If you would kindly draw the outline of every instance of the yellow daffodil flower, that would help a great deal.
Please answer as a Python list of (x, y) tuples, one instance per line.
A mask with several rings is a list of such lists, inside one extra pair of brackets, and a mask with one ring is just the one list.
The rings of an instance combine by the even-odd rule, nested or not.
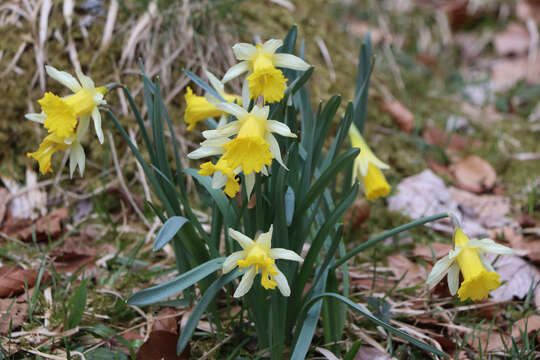
[(79, 119), (86, 118), (92, 118), (97, 136), (100, 142), (103, 143), (104, 139), (101, 127), (101, 116), (97, 107), (107, 103), (103, 98), (106, 91), (105, 87), (95, 87), (93, 80), (79, 71), (76, 71), (78, 80), (68, 73), (63, 71), (60, 71), (50, 66), (46, 66), (46, 71), (48, 75), (73, 91), (73, 95), (67, 96), (62, 98), (50, 92), (45, 93), (44, 97), (38, 101), (42, 108), (42, 113), (38, 113), (26, 114), (25, 117), (30, 120), (42, 123), (49, 133), (54, 133), (59, 137), (69, 139), (76, 131)]
[[(226, 113), (233, 115), (238, 119), (216, 129), (204, 131), (203, 135), (206, 139), (200, 148), (187, 155), (192, 159), (197, 159), (222, 154), (220, 161), (226, 161), (228, 167), (236, 174), (243, 172), (245, 176), (248, 195), (250, 195), (255, 181), (255, 172), (266, 173), (266, 167), (270, 165), (274, 157), (284, 168), (279, 145), (273, 134), (274, 133), (289, 137), (296, 137), (285, 124), (272, 120), (268, 120), (269, 106), (259, 107), (256, 104), (250, 112), (234, 103), (219, 103), (215, 106)], [(224, 185), (223, 181), (214, 180), (213, 184)], [(233, 139), (229, 137), (236, 135)]]
[(85, 164), (85, 154), (80, 142), (88, 130), (90, 119), (93, 120), (96, 133), (100, 142), (103, 143), (103, 133), (101, 127), (101, 116), (97, 106), (107, 103), (102, 96), (107, 92), (105, 87), (96, 88), (93, 81), (77, 70), (78, 82), (72, 75), (49, 66), (45, 66), (48, 75), (57, 80), (75, 93), (62, 98), (48, 92), (39, 101), (42, 108), (42, 113), (32, 113), (24, 115), (28, 119), (43, 124), (49, 133), (40, 145), (37, 151), (26, 155), (38, 161), (41, 174), (52, 172), (50, 164), (53, 153), (60, 150), (65, 150), (69, 152), (70, 166), (70, 176), (72, 176), (75, 168), (79, 167), (80, 174), (83, 175)]
[(269, 103), (280, 101), (282, 98), (286, 88), (286, 80), (281, 70), (277, 69), (277, 67), (303, 71), (308, 69), (310, 65), (300, 58), (290, 54), (275, 53), (283, 44), (283, 40), (271, 39), (263, 44), (259, 44), (255, 46), (247, 43), (238, 43), (233, 46), (233, 51), (237, 59), (242, 61), (229, 69), (224, 76), (222, 81), (225, 83), (247, 72), (248, 75), (244, 81), (244, 88), (248, 87), (252, 99), (262, 95), (265, 101)]
[(303, 259), (293, 251), (281, 248), (271, 248), (271, 242), (273, 227), (271, 226), (268, 232), (261, 234), (255, 241), (243, 234), (230, 228), (229, 235), (239, 243), (243, 250), (232, 253), (226, 258), (223, 264), (223, 274), (228, 273), (238, 266), (239, 270), (245, 272), (234, 294), (235, 298), (241, 297), (247, 293), (251, 288), (255, 277), (260, 271), (261, 275), (261, 285), (266, 289), (273, 289), (277, 286), (283, 296), (290, 296), (290, 288), (286, 278), (283, 273), (279, 270), (275, 264), (275, 259), (284, 259), (303, 263)]
[[(188, 87), (185, 95), (186, 107), (184, 118), (185, 122), (188, 124), (188, 130), (193, 130), (198, 122), (208, 118), (222, 117), (223, 121), (224, 112), (216, 108), (215, 103), (220, 101), (208, 93), (204, 96), (196, 96), (190, 87)], [(226, 101), (234, 103), (235, 101), (240, 104), (242, 103), (241, 98), (236, 95), (232, 95), (225, 92), (223, 83), (207, 70), (204, 70), (209, 81), (212, 86)]]
[(388, 169), (389, 166), (377, 158), (368, 146), (360, 133), (353, 123), (349, 132), (352, 148), (359, 148), (360, 152), (355, 160), (353, 170), (353, 182), (359, 177), (363, 180), (364, 188), (367, 200), (373, 200), (378, 198), (387, 196), (390, 192), (391, 189), (380, 169)]
[[(448, 284), (450, 292), (453, 296), (457, 293), (462, 302), (468, 299), (475, 300), (480, 300), (486, 298), (491, 290), (498, 288), (501, 284), (500, 277), (495, 271), (489, 262), (484, 258), (483, 253), (489, 253), (505, 255), (515, 254), (513, 250), (505, 246), (496, 243), (492, 240), (488, 239), (469, 239), (460, 227), (455, 229), (454, 236), (454, 240), (455, 248), (437, 262), (434, 266), (426, 281), (429, 286), (434, 287), (448, 273)], [(464, 280), (459, 287), (459, 276), (460, 270)]]

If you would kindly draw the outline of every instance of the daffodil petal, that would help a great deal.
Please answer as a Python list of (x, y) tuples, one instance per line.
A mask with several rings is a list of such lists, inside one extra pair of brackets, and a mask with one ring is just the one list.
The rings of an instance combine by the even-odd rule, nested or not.
[(431, 287), (435, 286), (447, 273), (451, 265), (453, 264), (454, 260), (449, 258), (448, 254), (436, 262), (431, 272), (428, 276), (426, 283)]
[(46, 118), (47, 118), (46, 114), (42, 112), (43, 113), (32, 113), (26, 114), (24, 115), (26, 119), (42, 124), (43, 124)]
[(247, 43), (238, 43), (233, 46), (233, 52), (237, 60), (249, 60), (256, 56), (258, 51), (256, 47), (254, 45)]
[(90, 116), (81, 116), (79, 123), (77, 127), (77, 140), (79, 141), (84, 137), (88, 130), (90, 122)]
[(255, 177), (255, 173), (250, 173), (252, 174), (246, 174), (245, 177), (245, 181), (247, 196), (250, 197), (253, 190), (256, 178)]
[(503, 245), (495, 243), (493, 240), (489, 239), (482, 239), (477, 241), (480, 243), (479, 250), (479, 251), (489, 253), (505, 255), (510, 255), (515, 254), (515, 251), (512, 249)]
[(215, 171), (212, 178), (212, 188), (215, 189), (220, 189), (224, 186), (226, 185), (228, 178), (226, 175), (219, 171)]
[(237, 261), (240, 260), (245, 257), (245, 252), (243, 251), (238, 251), (230, 254), (225, 260), (223, 264), (222, 270), (224, 274), (226, 274), (233, 270), (237, 265)]
[(482, 264), (487, 270), (491, 272), (495, 272), (495, 270), (492, 265), (490, 261), (483, 256), (483, 254), (479, 253), (479, 257)]
[(223, 154), (224, 150), (223, 147), (219, 147), (209, 146), (207, 147), (201, 147), (188, 154), (187, 157), (191, 159), (199, 159), (215, 155)]
[(447, 277), (449, 289), (451, 295), (455, 295), (457, 293), (459, 286), (459, 276), (460, 270), (458, 262), (454, 262), (450, 267), (448, 270), (448, 279)]
[(282, 160), (281, 151), (279, 145), (277, 141), (274, 136), (270, 133), (268, 133), (265, 137), (265, 141), (269, 143), (270, 145), (270, 151), (279, 164), (285, 168), (287, 171), (288, 169)]
[(287, 297), (290, 296), (291, 291), (287, 280), (284, 274), (276, 267), (277, 273), (277, 275), (274, 275), (274, 280), (277, 284), (277, 286), (283, 296)]
[(242, 104), (243, 108), (247, 110), (249, 107), (251, 100), (251, 96), (249, 88), (249, 82), (247, 78), (248, 77), (246, 77), (243, 82), (242, 87)]
[(72, 178), (75, 169), (78, 165), (81, 176), (82, 176), (84, 172), (85, 157), (84, 150), (80, 143), (76, 142), (70, 146), (69, 153), (70, 165), (69, 163), (70, 171), (70, 178)]
[(226, 138), (235, 134), (239, 131), (240, 125), (240, 121), (237, 120), (229, 123), (217, 129), (213, 130), (207, 130), (202, 132), (203, 137), (207, 139), (211, 139), (215, 138), (220, 137)]
[(251, 114), (258, 118), (263, 119), (268, 119), (269, 111), (269, 106), (266, 106), (260, 107), (256, 105), (252, 108)]
[(220, 94), (224, 92), (224, 86), (222, 82), (214, 75), (210, 72), (208, 70), (204, 69), (205, 74), (213, 88)]
[(268, 120), (267, 123), (267, 127), (270, 132), (276, 133), (282, 136), (296, 138), (297, 136), (296, 134), (292, 133), (287, 125), (281, 122), (273, 120)]
[(95, 107), (92, 111), (91, 116), (93, 120), (94, 126), (98, 139), (102, 145), (104, 141), (104, 137), (101, 125), (101, 115), (97, 107)]
[(83, 74), (81, 71), (77, 70), (76, 71), (77, 77), (79, 80), (79, 81), (83, 88), (94, 91), (95, 85), (92, 79), (89, 77)]
[(70, 74), (66, 72), (57, 70), (57, 69), (49, 65), (45, 66), (47, 74), (52, 78), (56, 80), (71, 90), (71, 91), (76, 92), (81, 89), (80, 83)]
[(271, 246), (271, 242), (273, 229), (273, 225), (271, 225), (269, 231), (261, 234), (257, 240), (256, 243), (261, 246), (266, 248), (270, 248)]
[(280, 67), (290, 69), (304, 71), (309, 69), (310, 65), (302, 59), (294, 55), (290, 54), (284, 54), (281, 53), (273, 55), (274, 64), (276, 67)]
[(279, 39), (268, 39), (261, 47), (261, 51), (265, 53), (270, 55), (274, 54), (277, 50), (277, 49), (283, 45), (283, 41)]
[(238, 105), (233, 103), (223, 102), (222, 103), (216, 104), (216, 108), (227, 113), (235, 116), (236, 118), (240, 120), (245, 117), (249, 115), (249, 114), (245, 109)]
[(253, 284), (254, 279), (257, 273), (256, 272), (254, 267), (252, 266), (246, 272), (242, 277), (242, 278), (233, 296), (237, 298), (244, 296), (251, 288)]
[(275, 248), (270, 250), (270, 254), (272, 258), (277, 259), (282, 259), (299, 262), (303, 262), (304, 261), (302, 257), (291, 250), (280, 248)]
[(239, 243), (243, 249), (245, 249), (253, 245), (254, 241), (247, 236), (233, 229), (229, 229), (229, 235)]
[(249, 71), (249, 62), (245, 61), (243, 61), (231, 67), (225, 74), (222, 80), (222, 83), (225, 83), (239, 76), (248, 71)]

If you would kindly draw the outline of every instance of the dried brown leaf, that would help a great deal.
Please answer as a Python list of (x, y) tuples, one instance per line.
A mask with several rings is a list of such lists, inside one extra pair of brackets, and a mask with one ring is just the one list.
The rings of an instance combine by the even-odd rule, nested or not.
[(158, 312), (152, 326), (152, 331), (165, 331), (177, 334), (178, 330), (178, 311), (170, 307), (166, 307)]
[(0, 229), (3, 222), (6, 213), (7, 205), (10, 199), (9, 198), (9, 192), (8, 190), (4, 188), (0, 188)]
[(495, 91), (505, 91), (512, 87), (520, 80), (525, 79), (527, 83), (536, 84), (540, 82), (540, 57), (538, 57), (532, 62), (525, 56), (507, 59), (501, 59), (494, 62), (491, 68), (491, 80)]
[(9, 236), (24, 241), (28, 241), (32, 239), (32, 232), (35, 228), (36, 238), (37, 241), (48, 239), (49, 237), (54, 238), (62, 232), (62, 221), (68, 217), (68, 210), (65, 208), (59, 208), (33, 222), (29, 219), (25, 219), (8, 216), (2, 227), (2, 231), (6, 233)]
[(510, 23), (503, 32), (497, 34), (494, 39), (494, 44), (496, 52), (501, 56), (526, 54), (528, 52), (530, 40), (530, 36), (528, 30), (523, 24), (517, 23)]
[(521, 340), (521, 333), (525, 331), (528, 335), (532, 332), (540, 329), (540, 315), (531, 315), (531, 316), (519, 320), (513, 325), (511, 334), (517, 341)]
[[(507, 281), (497, 289), (491, 292), (492, 297), (498, 301), (507, 301), (511, 300), (515, 297), (521, 299), (525, 297), (531, 288), (531, 283), (534, 288), (537, 281), (540, 280), (540, 271), (534, 266), (517, 256), (501, 256), (495, 264), (494, 266), (497, 272), (500, 276), (501, 281)], [(489, 261), (493, 261), (496, 256), (492, 255), (488, 255), (487, 257)]]
[(399, 101), (393, 100), (385, 100), (380, 103), (380, 107), (382, 111), (388, 113), (400, 129), (401, 130), (408, 133), (411, 133), (414, 127), (414, 116), (410, 110), (403, 105)]
[(443, 130), (435, 126), (427, 126), (423, 133), (423, 137), (426, 142), (430, 144), (439, 146), (445, 149), (448, 149), (462, 151), (468, 149), (472, 146), (478, 146), (480, 143), (477, 141), (471, 141), (471, 140), (456, 134), (450, 134)]
[(497, 178), (496, 173), (492, 166), (485, 160), (475, 155), (471, 155), (456, 162), (450, 168), (457, 183), (458, 187), (471, 192), (479, 193), (484, 192), (493, 188)]
[(190, 350), (189, 343), (183, 353), (179, 355), (176, 354), (176, 348), (178, 337), (178, 335), (174, 333), (166, 331), (152, 331), (148, 339), (139, 349), (136, 355), (136, 360), (176, 360), (189, 359)]
[[(27, 270), (5, 265), (5, 266), (0, 267), (0, 297), (7, 297), (25, 292), (25, 280), (29, 289), (35, 285), (37, 278), (38, 270), (32, 269)], [(44, 271), (41, 283), (48, 281), (50, 276)]]
[(15, 330), (23, 325), (28, 316), (28, 306), (26, 302), (17, 302), (16, 299), (6, 298), (8, 299), (0, 299), (0, 335), (4, 336), (8, 335), (11, 322), (11, 330)]
[(391, 358), (387, 353), (373, 347), (361, 346), (363, 347), (360, 347), (354, 359), (355, 360), (391, 360)]
[(420, 257), (427, 261), (433, 261), (432, 249), (436, 259), (446, 256), (453, 247), (451, 244), (441, 243), (431, 243), (428, 245), (418, 245), (413, 249), (412, 254), (415, 256)]
[(363, 199), (359, 200), (355, 200), (351, 207), (347, 211), (344, 218), (344, 223), (347, 229), (351, 229), (353, 230), (359, 227), (363, 222), (369, 218), (370, 214), (370, 209), (369, 204), (366, 200)]
[(401, 287), (414, 285), (425, 280), (425, 271), (422, 266), (409, 260), (403, 255), (391, 255), (387, 257), (388, 261), (388, 265), (392, 270), (395, 276), (399, 278), (404, 277), (400, 283)]

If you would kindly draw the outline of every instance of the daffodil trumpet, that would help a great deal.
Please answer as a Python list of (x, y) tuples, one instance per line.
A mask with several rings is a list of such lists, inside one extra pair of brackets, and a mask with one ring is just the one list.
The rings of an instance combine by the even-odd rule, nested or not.
[(357, 148), (361, 149), (354, 162), (353, 169), (353, 181), (355, 181), (359, 178), (362, 179), (367, 200), (373, 200), (378, 198), (387, 196), (390, 192), (391, 188), (383, 174), (380, 170), (391, 168), (387, 164), (378, 159), (368, 146), (364, 139), (354, 124), (352, 124), (349, 133), (352, 148)]
[(287, 297), (290, 296), (291, 291), (285, 276), (275, 264), (275, 260), (281, 259), (299, 262), (303, 262), (302, 257), (290, 250), (279, 248), (271, 248), (271, 242), (273, 229), (271, 225), (269, 231), (262, 234), (254, 241), (247, 236), (233, 229), (229, 229), (229, 235), (240, 244), (242, 250), (234, 252), (227, 257), (223, 264), (223, 273), (226, 274), (238, 266), (238, 271), (245, 272), (233, 296), (236, 298), (244, 296), (251, 288), (257, 274), (261, 273), (261, 286), (268, 290), (278, 288), (283, 296)]
[(225, 83), (243, 74), (248, 73), (243, 83), (243, 92), (249, 89), (250, 98), (256, 98), (263, 96), (265, 102), (270, 103), (280, 101), (283, 97), (286, 87), (286, 80), (282, 71), (276, 68), (284, 68), (303, 71), (308, 69), (310, 65), (300, 58), (292, 54), (276, 53), (277, 49), (283, 45), (283, 40), (271, 39), (262, 44), (253, 45), (246, 43), (238, 43), (233, 46), (233, 51), (237, 60), (242, 61), (229, 69), (224, 76), (222, 81)]
[[(449, 254), (437, 261), (427, 279), (426, 282), (430, 287), (434, 287), (446, 275), (448, 275), (448, 284), (451, 295), (457, 294), (462, 302), (468, 299), (475, 300), (479, 300), (487, 298), (490, 291), (497, 289), (501, 285), (500, 277), (489, 262), (484, 256), (484, 253), (489, 253), (503, 255), (509, 255), (514, 254), (513, 250), (505, 246), (496, 243), (490, 239), (469, 239), (461, 228), (457, 228), (454, 233), (454, 249), (450, 250)], [(459, 274), (461, 273), (463, 277), (463, 282), (459, 286)]]

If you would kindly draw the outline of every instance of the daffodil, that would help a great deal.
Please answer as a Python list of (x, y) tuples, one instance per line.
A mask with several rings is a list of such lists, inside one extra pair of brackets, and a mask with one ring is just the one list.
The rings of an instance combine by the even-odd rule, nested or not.
[(286, 88), (286, 79), (281, 71), (276, 67), (305, 71), (311, 66), (300, 58), (291, 54), (276, 53), (276, 50), (283, 45), (283, 41), (276, 39), (270, 39), (263, 44), (253, 45), (246, 43), (238, 43), (233, 46), (233, 51), (237, 59), (242, 61), (229, 69), (223, 77), (223, 83), (227, 82), (247, 72), (243, 87), (248, 87), (252, 99), (262, 95), (265, 101), (269, 103), (280, 101)]
[(240, 189), (239, 183), (233, 168), (229, 167), (228, 161), (221, 158), (215, 165), (211, 162), (207, 162), (202, 164), (200, 169), (199, 174), (203, 176), (210, 176), (215, 174), (212, 184), (213, 188), (221, 188), (225, 186), (224, 192), (231, 198), (235, 196)]
[[(505, 255), (509, 255), (515, 253), (512, 249), (496, 243), (490, 239), (469, 239), (460, 227), (455, 229), (454, 236), (454, 240), (455, 248), (437, 262), (434, 266), (426, 281), (429, 286), (434, 287), (448, 273), (448, 284), (450, 292), (453, 296), (457, 293), (461, 301), (465, 301), (466, 299), (477, 300), (487, 298), (490, 291), (499, 287), (501, 283), (499, 274), (497, 274), (489, 262), (484, 258), (483, 253), (489, 253)], [(459, 277), (460, 271), (464, 280), (459, 287)]]
[(68, 151), (70, 162), (70, 177), (74, 171), (78, 166), (81, 176), (83, 175), (85, 164), (85, 155), (84, 150), (80, 142), (88, 130), (90, 120), (92, 118), (99, 141), (103, 143), (103, 133), (101, 127), (101, 116), (97, 107), (106, 103), (103, 97), (106, 91), (105, 87), (96, 88), (93, 81), (77, 70), (78, 81), (68, 73), (46, 66), (47, 74), (57, 80), (75, 93), (62, 98), (48, 92), (39, 101), (43, 112), (26, 114), (27, 119), (43, 124), (49, 133), (40, 145), (37, 151), (26, 154), (38, 161), (41, 174), (53, 171), (50, 165), (54, 152), (63, 150)]
[[(193, 160), (216, 155), (222, 155), (218, 163), (227, 164), (227, 171), (221, 172), (217, 163), (212, 169), (224, 175), (231, 170), (236, 174), (243, 172), (245, 176), (248, 195), (250, 195), (255, 181), (255, 172), (266, 173), (266, 167), (270, 165), (274, 158), (284, 167), (278, 142), (272, 133), (290, 137), (296, 137), (285, 124), (272, 120), (268, 120), (269, 106), (261, 107), (255, 105), (250, 112), (234, 103), (219, 103), (215, 106), (226, 113), (234, 115), (237, 119), (215, 130), (204, 131), (203, 135), (206, 139), (200, 148), (187, 155)], [(224, 185), (223, 180), (214, 179), (213, 184), (219, 187)], [(210, 164), (206, 163), (208, 168), (202, 170), (205, 174), (210, 173)], [(232, 190), (226, 193), (231, 197)], [(235, 136), (232, 140), (230, 136)]]
[(284, 259), (303, 263), (303, 259), (293, 251), (281, 248), (271, 248), (271, 242), (273, 227), (271, 226), (268, 232), (261, 234), (255, 241), (243, 234), (230, 228), (229, 235), (239, 243), (243, 250), (232, 253), (226, 258), (223, 264), (223, 273), (228, 273), (238, 266), (239, 270), (245, 272), (234, 294), (236, 298), (241, 297), (247, 293), (253, 285), (254, 279), (259, 272), (261, 273), (261, 285), (266, 289), (273, 289), (277, 286), (283, 296), (290, 296), (290, 289), (287, 280), (283, 273), (278, 269), (275, 263), (275, 259)]
[(42, 123), (49, 133), (53, 133), (60, 137), (68, 140), (75, 135), (79, 120), (92, 118), (94, 123), (94, 127), (100, 143), (103, 143), (104, 139), (101, 127), (101, 116), (97, 107), (107, 103), (103, 98), (106, 91), (106, 87), (100, 87), (96, 88), (92, 79), (77, 70), (76, 72), (78, 80), (68, 73), (63, 71), (60, 71), (50, 66), (46, 66), (46, 71), (48, 75), (70, 89), (74, 94), (64, 97), (60, 97), (50, 92), (46, 92), (43, 98), (38, 101), (42, 109), (42, 113), (36, 113), (26, 114), (25, 117), (30, 120)]
[[(224, 112), (216, 108), (215, 103), (220, 101), (213, 96), (207, 93), (205, 96), (199, 96), (195, 95), (190, 87), (188, 87), (185, 95), (186, 107), (184, 118), (185, 121), (188, 125), (188, 130), (193, 130), (198, 122), (204, 119), (221, 117), (223, 120)], [(238, 96), (229, 94), (224, 91), (224, 84), (211, 73), (206, 70), (204, 70), (209, 81), (212, 86), (226, 101), (241, 104), (241, 98)]]
[(352, 148), (359, 148), (360, 152), (355, 160), (353, 170), (353, 182), (360, 176), (363, 182), (367, 200), (372, 200), (389, 195), (391, 188), (380, 169), (388, 169), (389, 166), (377, 158), (368, 146), (364, 139), (354, 124), (352, 124), (349, 132)]

